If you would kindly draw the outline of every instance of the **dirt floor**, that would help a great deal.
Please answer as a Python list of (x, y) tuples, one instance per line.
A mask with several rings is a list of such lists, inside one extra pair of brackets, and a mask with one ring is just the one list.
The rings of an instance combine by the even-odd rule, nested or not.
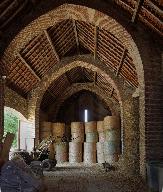
[(64, 164), (62, 165), (58, 165), (53, 171), (45, 172), (44, 171), (45, 178), (45, 182), (48, 187), (48, 192), (102, 192), (147, 192), (147, 189), (144, 183), (142, 182), (140, 178), (136, 177), (128, 177), (119, 172), (118, 170), (106, 172), (105, 171), (102, 166), (98, 165), (90, 166), (83, 166), (82, 164), (74, 165), (73, 166), (69, 164)]

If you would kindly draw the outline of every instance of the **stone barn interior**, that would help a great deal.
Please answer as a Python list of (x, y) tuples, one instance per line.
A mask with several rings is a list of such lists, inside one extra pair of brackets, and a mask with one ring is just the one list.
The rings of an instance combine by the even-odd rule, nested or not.
[[(90, 192), (148, 192), (163, 192), (163, 170), (161, 169), (163, 157), (163, 52), (163, 2), (158, 0), (108, 0), (82, 1), (62, 0), (58, 1), (52, 0), (1, 0), (0, 5), (0, 138), (0, 164), (2, 169), (8, 159), (3, 157), (9, 149), (3, 147), (5, 143), (4, 136), (4, 108), (9, 107), (20, 113), (24, 119), (19, 121), (19, 127), (16, 134), (18, 139), (17, 150), (30, 152), (38, 147), (48, 138), (53, 139), (48, 146), (49, 158), (56, 158), (57, 166), (49, 171), (44, 171), (42, 181), (46, 189), (41, 188), (37, 191)], [(9, 190), (14, 192), (14, 187)], [(3, 167), (1, 164), (3, 159)]]

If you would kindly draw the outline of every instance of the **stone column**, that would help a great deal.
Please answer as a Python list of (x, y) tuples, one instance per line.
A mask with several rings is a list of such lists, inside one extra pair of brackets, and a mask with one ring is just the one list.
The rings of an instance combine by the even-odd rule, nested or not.
[(123, 159), (125, 164), (125, 168), (128, 173), (133, 175), (138, 174), (140, 173), (139, 156), (139, 97), (130, 97), (125, 100), (123, 104), (123, 117), (124, 133), (123, 131), (124, 150)]
[(5, 92), (4, 94), (5, 89), (4, 91), (5, 85), (5, 76), (0, 76), (0, 144), (3, 137), (4, 131), (4, 113), (5, 99)]

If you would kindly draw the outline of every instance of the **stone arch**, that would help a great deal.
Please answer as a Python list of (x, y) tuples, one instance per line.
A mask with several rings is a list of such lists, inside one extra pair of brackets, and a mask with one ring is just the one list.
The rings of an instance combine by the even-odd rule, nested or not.
[[(137, 160), (139, 155), (134, 152), (138, 149), (136, 147), (131, 150), (130, 150), (132, 145), (130, 141), (132, 141), (133, 137), (137, 136), (137, 131), (130, 129), (136, 126), (132, 123), (132, 127), (129, 122), (133, 122), (134, 116), (134, 115), (133, 111), (134, 107), (131, 100), (131, 103), (132, 107), (129, 106), (127, 100), (125, 100), (126, 98), (132, 100), (132, 96), (131, 96), (130, 92), (129, 95), (124, 95), (126, 94), (125, 89), (122, 89), (121, 84), (118, 83), (118, 81), (112, 79), (110, 74), (111, 72), (103, 70), (98, 67), (97, 63), (91, 64), (86, 62), (79, 59), (78, 60), (74, 59), (76, 61), (73, 61), (69, 58), (68, 58), (63, 61), (63, 60), (56, 66), (51, 70), (49, 74), (45, 76), (45, 77), (35, 90), (33, 92), (31, 96), (31, 100), (29, 108), (31, 107), (33, 115), (33, 120), (36, 119), (35, 125), (36, 135), (36, 142), (38, 142), (39, 134), (39, 117), (40, 113), (39, 113), (41, 101), (45, 92), (52, 82), (54, 81), (63, 74), (68, 71), (72, 69), (80, 66), (97, 72), (105, 76), (105, 79), (111, 83), (112, 87), (114, 87), (117, 93), (119, 99), (120, 109), (120, 115), (123, 122), (123, 117), (125, 120), (125, 125), (122, 121), (122, 125), (121, 130), (125, 130), (125, 138), (123, 144), (125, 146), (125, 150), (121, 156), (118, 166), (125, 169), (124, 171), (127, 171), (128, 175), (130, 170), (130, 174), (135, 174), (135, 170), (139, 170), (139, 160)], [(126, 115), (124, 112), (123, 100), (128, 108)], [(139, 141), (140, 140), (136, 139), (134, 145), (135, 146), (137, 146)], [(128, 138), (128, 133), (130, 134), (130, 139), (125, 139)], [(125, 118), (129, 116), (129, 120), (128, 118)], [(131, 115), (129, 115), (130, 113), (131, 111)], [(126, 162), (125, 164), (124, 166), (124, 162)], [(136, 156), (133, 155), (136, 154)]]
[[(28, 108), (26, 99), (23, 98), (18, 94), (13, 91), (7, 87), (5, 87), (5, 106), (8, 107), (12, 108), (19, 112), (27, 119), (28, 117)], [(13, 98), (15, 99), (10, 99)]]
[(134, 65), (135, 65), (138, 77), (139, 85), (139, 105), (141, 106), (140, 115), (140, 132), (141, 130), (140, 139), (140, 150), (142, 151), (142, 155), (140, 155), (141, 160), (145, 166), (145, 92), (144, 73), (143, 66), (141, 58), (139, 51), (143, 46), (140, 45), (139, 50), (135, 42), (136, 41), (138, 43), (139, 37), (137, 40), (137, 35), (140, 33), (133, 33), (131, 29), (132, 34), (135, 39), (134, 41), (132, 37), (126, 29), (127, 24), (121, 25), (116, 20), (109, 16), (101, 12), (94, 9), (79, 5), (69, 4), (64, 4), (54, 9), (39, 17), (33, 21), (21, 31), (16, 36), (12, 41), (6, 50), (4, 55), (8, 55), (10, 59), (9, 58), (9, 63), (12, 63), (13, 58), (15, 53), (21, 50), (27, 43), (33, 37), (41, 33), (43, 29), (47, 29), (50, 26), (65, 19), (75, 19), (83, 21), (89, 22), (102, 28), (109, 31), (111, 33), (117, 38), (121, 40), (122, 44), (127, 48), (133, 60)]
[[(79, 5), (68, 4), (64, 4), (54, 9), (39, 17), (33, 21), (16, 35), (16, 36), (9, 45), (6, 50), (4, 55), (9, 55), (9, 63), (12, 63), (13, 58), (15, 53), (21, 50), (27, 43), (33, 37), (41, 33), (43, 29), (47, 29), (50, 26), (65, 19), (70, 19), (70, 18), (79, 20), (89, 22), (102, 28), (109, 31), (111, 33), (117, 38), (120, 39), (123, 44), (128, 50), (133, 60), (134, 65), (135, 65), (138, 77), (139, 87), (139, 96), (140, 94), (139, 105), (141, 106), (140, 115), (140, 126), (139, 124), (141, 134), (140, 135), (140, 150), (142, 151), (142, 155), (140, 155), (141, 160), (145, 166), (145, 96), (144, 89), (145, 91), (144, 74), (143, 66), (142, 62), (137, 45), (136, 44), (132, 37), (125, 28), (128, 25), (124, 24), (123, 26), (110, 16), (103, 13), (94, 9)], [(137, 37), (137, 33), (132, 33), (138, 44)], [(142, 45), (138, 48), (141, 49)], [(14, 54), (12, 53), (14, 49)]]
[[(117, 94), (120, 106), (121, 108), (122, 106), (122, 99), (123, 91), (121, 85), (119, 85), (119, 82), (115, 79), (113, 80), (111, 76), (108, 74), (111, 74), (111, 71), (110, 73), (105, 71), (104, 69), (99, 68), (101, 62), (94, 62), (93, 64), (89, 62), (90, 63), (86, 62), (86, 58), (85, 60), (83, 60), (77, 57), (73, 57), (71, 58), (67, 58), (63, 59), (60, 63), (51, 70), (49, 74), (48, 73), (40, 83), (36, 89), (31, 93), (31, 98), (29, 102), (29, 111), (28, 116), (31, 121), (35, 122), (36, 136), (37, 138), (39, 135), (39, 128), (38, 130), (39, 124), (39, 120), (38, 122), (39, 116), (39, 112), (40, 106), (43, 96), (45, 92), (52, 82), (62, 75), (67, 71), (80, 66), (91, 70), (92, 71), (102, 74), (108, 82), (110, 82), (111, 85), (115, 90)], [(36, 123), (35, 121), (36, 118)]]
[[(89, 62), (90, 57), (76, 56), (76, 57), (69, 58), (71, 57), (65, 58), (59, 63), (60, 64), (54, 66), (51, 70), (43, 79), (38, 86), (31, 94), (31, 98), (29, 102), (29, 119), (31, 118), (34, 122), (36, 118), (36, 120), (35, 124), (36, 136), (37, 140), (39, 137), (39, 117), (40, 113), (39, 113), (41, 101), (45, 92), (50, 85), (50, 84), (67, 71), (68, 71), (79, 66), (98, 72), (104, 76), (106, 80), (110, 82), (110, 83), (115, 89), (117, 93), (119, 100), (120, 108), (120, 112), (122, 120), (126, 117), (122, 114), (124, 113), (123, 106), (123, 102), (125, 98), (130, 96), (132, 100), (131, 93), (130, 91), (128, 95), (124, 95), (126, 94), (126, 90), (122, 85), (120, 82), (120, 77), (116, 77), (116, 79), (112, 78), (113, 72), (109, 71), (109, 69), (104, 67), (104, 69), (102, 66), (100, 60), (99, 62), (95, 61)], [(133, 156), (128, 156), (124, 154), (123, 154), (120, 161), (119, 162), (120, 167), (123, 167), (128, 171), (128, 169), (133, 171), (135, 170), (134, 166), (132, 167), (134, 161), (131, 159), (136, 157)], [(127, 141), (129, 140), (125, 140), (125, 148), (128, 149), (129, 145), (131, 145), (132, 144)], [(124, 161), (128, 162), (127, 159), (129, 157), (131, 166), (129, 167), (127, 163), (125, 166), (123, 166), (124, 162)], [(126, 149), (126, 153), (130, 155), (131, 151), (127, 150)], [(123, 121), (122, 124), (121, 130), (126, 127), (123, 128)], [(132, 122), (132, 119), (127, 120)], [(132, 118), (134, 118), (134, 115), (132, 115)], [(127, 126), (131, 128), (133, 127), (131, 126)], [(38, 142), (38, 140), (35, 141)], [(138, 142), (138, 140), (135, 141)], [(122, 162), (122, 166), (121, 165)]]
[(51, 108), (50, 113), (53, 113), (52, 107), (53, 108), (55, 109), (54, 117), (56, 117), (57, 113), (58, 112), (61, 105), (65, 100), (74, 94), (82, 90), (86, 90), (96, 94), (100, 99), (104, 101), (111, 111), (112, 115), (119, 115), (120, 113), (120, 109), (118, 104), (116, 102), (116, 105), (114, 100), (113, 102), (111, 98), (107, 98), (107, 92), (103, 93), (104, 91), (96, 85), (91, 83), (89, 84), (86, 83), (82, 84), (78, 83), (80, 84), (75, 84), (70, 87), (69, 87), (62, 93), (61, 97), (58, 98), (55, 103)]
[(21, 113), (22, 112), (18, 110), (7, 105), (5, 105), (4, 109), (5, 107), (5, 111), (9, 111), (15, 115), (15, 116), (19, 118), (19, 120), (23, 120), (27, 121), (26, 117)]
[(139, 51), (136, 44), (132, 37), (123, 26), (116, 21), (116, 20), (109, 16), (104, 14), (101, 12), (94, 9), (79, 5), (69, 4), (64, 4), (54, 9), (39, 17), (35, 20), (33, 21), (17, 34), (15, 38), (13, 39), (8, 47), (5, 52), (5, 55), (9, 55), (10, 61), (11, 62), (14, 56), (15, 55), (34, 37), (39, 34), (44, 30), (58, 22), (59, 22), (66, 19), (73, 19), (88, 22), (100, 27), (108, 31), (113, 34), (116, 38), (120, 39), (122, 43), (128, 50), (132, 58), (137, 71), (139, 83), (140, 88), (143, 89), (144, 87), (144, 78), (143, 67)]
[[(41, 33), (43, 29), (47, 29), (49, 26), (53, 25), (58, 22), (70, 18), (84, 21), (89, 22), (102, 28), (107, 30), (111, 33), (117, 38), (121, 40), (123, 44), (128, 50), (133, 60), (137, 72), (139, 84), (140, 100), (140, 104), (142, 107), (145, 103), (144, 102), (144, 74), (142, 61), (137, 46), (132, 37), (123, 26), (119, 24), (116, 20), (98, 11), (84, 6), (68, 4), (65, 4), (41, 16), (23, 29), (11, 42), (4, 54), (8, 56), (9, 63), (13, 63), (12, 62), (17, 52), (19, 52), (27, 43), (33, 37)], [(145, 108), (143, 107), (140, 112), (140, 121), (142, 122), (140, 126), (142, 134), (141, 135), (141, 140), (142, 140), (140, 145), (144, 147), (145, 137), (144, 120)], [(35, 105), (30, 104), (29, 107), (31, 107), (31, 111), (34, 111)], [(32, 96), (36, 93), (36, 98), (39, 97), (34, 90)], [(143, 155), (142, 160), (144, 161), (145, 154)]]

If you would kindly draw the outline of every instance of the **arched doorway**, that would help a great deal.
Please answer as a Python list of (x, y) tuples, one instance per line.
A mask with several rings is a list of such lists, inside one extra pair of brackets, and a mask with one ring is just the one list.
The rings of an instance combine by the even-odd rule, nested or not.
[(4, 112), (4, 136), (8, 133), (13, 133), (15, 134), (15, 138), (12, 145), (11, 151), (18, 150), (23, 150), (32, 151), (34, 146), (34, 131), (32, 134), (33, 124), (28, 121), (21, 113), (14, 109), (9, 107), (5, 107)]

